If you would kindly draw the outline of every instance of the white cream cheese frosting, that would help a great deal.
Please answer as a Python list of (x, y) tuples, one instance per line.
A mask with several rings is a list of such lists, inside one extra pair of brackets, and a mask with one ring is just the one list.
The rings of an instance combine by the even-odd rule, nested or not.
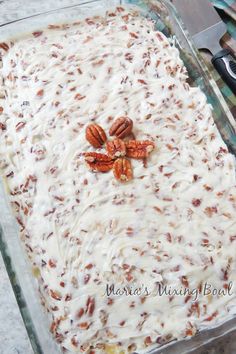
[[(4, 97), (0, 101), (0, 166), (2, 175), (7, 184), (10, 201), (19, 223), (21, 237), (31, 261), (37, 272), (42, 300), (52, 319), (51, 330), (64, 351), (71, 353), (137, 352), (157, 346), (172, 340), (194, 335), (198, 329), (213, 326), (225, 320), (235, 313), (236, 298), (234, 289), (236, 257), (236, 203), (235, 158), (229, 152), (219, 133), (213, 120), (211, 108), (201, 90), (186, 83), (187, 75), (178, 51), (162, 33), (156, 31), (152, 20), (143, 17), (135, 10), (118, 8), (102, 17), (96, 17), (66, 25), (54, 26), (1, 46), (2, 62), (1, 73)], [(146, 164), (137, 160), (132, 160), (134, 179), (125, 185), (116, 181), (110, 173), (91, 173), (84, 162), (83, 153), (94, 150), (85, 139), (85, 127), (93, 121), (103, 127), (107, 134), (113, 121), (125, 114), (133, 120), (135, 137), (140, 140), (152, 140), (156, 146)], [(225, 294), (203, 294), (203, 289), (207, 284), (213, 288), (225, 290)], [(186, 294), (172, 294), (171, 290), (198, 289), (198, 296)], [(138, 295), (120, 294), (128, 286), (134, 290), (140, 288)], [(166, 285), (167, 294), (157, 292)]]

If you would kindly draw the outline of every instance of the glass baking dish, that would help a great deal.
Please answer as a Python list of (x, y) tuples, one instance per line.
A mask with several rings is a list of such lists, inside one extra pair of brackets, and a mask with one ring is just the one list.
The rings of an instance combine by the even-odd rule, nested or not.
[[(188, 71), (191, 85), (198, 85), (205, 93), (213, 108), (215, 121), (222, 136), (232, 153), (236, 155), (236, 123), (225, 102), (218, 88), (193, 44), (181, 20), (173, 6), (168, 0), (143, 1), (139, 0), (93, 0), (89, 1), (81, 1), (76, 5), (70, 6), (49, 11), (1, 25), (0, 42), (8, 40), (13, 37), (19, 37), (28, 32), (36, 31), (50, 24), (71, 22), (76, 19), (101, 13), (112, 6), (125, 4), (139, 6), (144, 16), (150, 16), (156, 23), (156, 28), (168, 36), (179, 49), (183, 60)], [(3, 181), (0, 185), (1, 208), (0, 217), (0, 247), (11, 282), (34, 352), (42, 354), (60, 354), (60, 350), (50, 333), (48, 316), (41, 305), (37, 287), (37, 277), (25, 253), (19, 237), (18, 226), (12, 213)], [(236, 317), (212, 329), (201, 331), (193, 338), (170, 343), (158, 349), (152, 350), (152, 353), (167, 353), (184, 354), (202, 346), (218, 337), (223, 336), (236, 328)]]

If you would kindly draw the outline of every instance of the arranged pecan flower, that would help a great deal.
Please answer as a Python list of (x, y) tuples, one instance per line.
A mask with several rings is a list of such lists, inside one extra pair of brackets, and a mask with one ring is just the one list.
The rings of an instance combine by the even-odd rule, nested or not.
[(139, 159), (146, 159), (156, 146), (152, 141), (147, 140), (141, 141), (135, 139), (126, 141), (121, 140), (130, 136), (132, 132), (133, 122), (129, 117), (124, 116), (116, 119), (113, 123), (109, 131), (110, 136), (116, 136), (115, 139), (107, 141), (107, 137), (105, 132), (102, 127), (96, 124), (91, 124), (86, 127), (86, 140), (95, 148), (101, 148), (105, 143), (107, 154), (92, 152), (88, 152), (84, 153), (85, 160), (89, 168), (94, 172), (107, 172), (113, 169), (113, 173), (116, 179), (121, 182), (129, 182), (133, 177), (133, 171), (131, 161), (124, 157)]

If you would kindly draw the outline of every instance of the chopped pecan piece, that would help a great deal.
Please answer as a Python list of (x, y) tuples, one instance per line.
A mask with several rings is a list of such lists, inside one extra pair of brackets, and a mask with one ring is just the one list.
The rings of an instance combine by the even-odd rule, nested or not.
[(84, 96), (79, 93), (78, 92), (75, 96), (75, 99), (78, 100), (82, 100), (87, 96)]
[(127, 142), (126, 143), (126, 155), (131, 158), (141, 159), (146, 158), (148, 157), (155, 147), (155, 144), (151, 141), (146, 140), (142, 141), (135, 140), (131, 140)]
[(211, 321), (218, 315), (218, 311), (215, 311), (213, 314), (206, 318), (205, 317), (205, 321)]
[(133, 353), (137, 348), (137, 345), (134, 343), (130, 344), (128, 347), (128, 351), (129, 353)]
[(42, 35), (43, 32), (41, 31), (37, 31), (32, 33), (34, 37), (38, 37)]
[(6, 125), (4, 123), (0, 123), (0, 130), (5, 131), (6, 129)]
[(56, 261), (55, 261), (51, 259), (49, 259), (48, 264), (51, 268), (56, 268)]
[(95, 148), (101, 148), (104, 143), (106, 142), (107, 138), (105, 133), (102, 127), (96, 124), (90, 124), (86, 129), (86, 138), (89, 143)]
[(89, 323), (87, 322), (83, 322), (78, 324), (79, 328), (85, 330), (89, 328)]
[(201, 202), (201, 200), (199, 199), (193, 199), (192, 202), (192, 204), (196, 207), (200, 206)]
[(8, 51), (9, 49), (9, 45), (6, 43), (2, 42), (1, 44), (0, 42), (0, 49), (1, 47), (4, 51)]
[(95, 308), (95, 299), (90, 297), (91, 296), (89, 296), (86, 303), (86, 313), (90, 316), (92, 316)]
[(181, 276), (180, 280), (183, 285), (187, 288), (189, 288), (189, 284), (188, 280), (186, 276)]
[(62, 317), (58, 318), (57, 318), (51, 323), (50, 330), (52, 333), (56, 333), (57, 329), (59, 326), (62, 319)]
[(133, 126), (133, 121), (128, 117), (124, 116), (116, 119), (113, 123), (109, 131), (110, 136), (114, 136), (114, 135), (119, 138), (124, 138), (130, 134), (132, 130)]
[(108, 141), (106, 144), (106, 149), (109, 156), (114, 159), (115, 158), (121, 157), (125, 156), (126, 152), (126, 148), (125, 143), (124, 141), (118, 138), (117, 138), (112, 141)]
[(91, 277), (91, 275), (89, 274), (85, 274), (84, 277), (84, 284), (87, 284), (89, 281)]
[(206, 207), (204, 211), (205, 214), (209, 217), (211, 217), (218, 212), (217, 207), (213, 206), (214, 207)]
[(55, 290), (55, 291), (51, 289), (50, 290), (50, 294), (53, 299), (60, 301), (62, 298), (61, 292), (60, 294), (59, 292)]
[(42, 97), (44, 94), (44, 90), (42, 89), (40, 89), (37, 93), (36, 95), (39, 97)]
[(152, 344), (152, 341), (150, 336), (149, 336), (145, 338), (144, 342), (145, 346), (148, 346)]
[(116, 179), (122, 182), (126, 182), (131, 180), (133, 177), (133, 173), (131, 163), (128, 159), (123, 158), (119, 158), (114, 162), (113, 171), (114, 175)]
[(99, 312), (99, 318), (101, 322), (104, 327), (106, 326), (108, 320), (108, 316), (109, 316), (107, 312), (105, 310), (101, 309)]
[(26, 124), (26, 122), (20, 122), (18, 123), (17, 123), (16, 127), (16, 131), (18, 131), (22, 129), (22, 127), (23, 129)]
[(84, 154), (85, 158), (85, 160), (87, 163), (90, 169), (97, 172), (107, 172), (112, 169), (114, 161), (111, 158), (104, 154), (93, 152), (89, 152)]
[(80, 318), (82, 317), (84, 313), (84, 309), (82, 308), (81, 307), (77, 314), (77, 317)]

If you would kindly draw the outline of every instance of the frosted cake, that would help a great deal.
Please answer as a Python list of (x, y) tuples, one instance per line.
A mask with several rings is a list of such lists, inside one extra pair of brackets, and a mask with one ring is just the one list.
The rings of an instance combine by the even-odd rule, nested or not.
[[(103, 15), (64, 25), (51, 25), (46, 29), (0, 45), (2, 61), (0, 103), (0, 167), (12, 208), (18, 221), (21, 238), (37, 276), (42, 303), (49, 313), (52, 333), (64, 351), (70, 353), (123, 353), (147, 351), (170, 341), (192, 336), (200, 329), (215, 326), (235, 313), (236, 298), (233, 284), (235, 280), (236, 210), (235, 161), (222, 139), (213, 120), (211, 107), (199, 88), (188, 86), (186, 71), (178, 51), (161, 32), (156, 31), (153, 20), (142, 17), (136, 9), (119, 7)], [(118, 128), (114, 126), (120, 118), (129, 123), (130, 131), (118, 141), (119, 147), (113, 156), (108, 155), (107, 143), (112, 144)], [(206, 286), (225, 291), (225, 293), (202, 293)], [(137, 152), (137, 140), (141, 143)], [(148, 142), (144, 149), (143, 142)]]

